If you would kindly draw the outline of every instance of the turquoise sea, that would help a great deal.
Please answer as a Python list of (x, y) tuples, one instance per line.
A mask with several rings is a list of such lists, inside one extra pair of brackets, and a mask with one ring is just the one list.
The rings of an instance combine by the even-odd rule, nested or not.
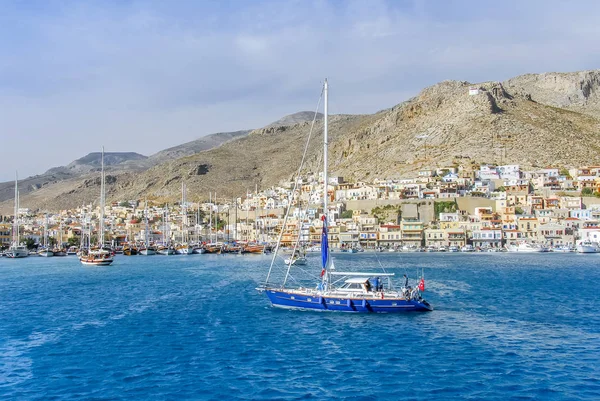
[[(75, 257), (53, 258), (30, 257), (22, 260), (0, 259), (0, 400), (324, 400), (599, 400), (600, 392), (600, 255), (568, 254), (436, 254), (366, 253), (362, 254), (333, 254), (337, 269), (359, 269), (385, 267), (388, 271), (415, 277), (417, 268), (424, 267), (426, 283), (425, 297), (436, 309), (429, 313), (389, 315), (366, 315), (278, 310), (270, 307), (265, 296), (254, 289), (266, 277), (270, 256), (209, 255), (134, 257), (117, 256), (113, 267), (82, 267)], [(310, 255), (310, 268), (318, 272), (319, 255)]]

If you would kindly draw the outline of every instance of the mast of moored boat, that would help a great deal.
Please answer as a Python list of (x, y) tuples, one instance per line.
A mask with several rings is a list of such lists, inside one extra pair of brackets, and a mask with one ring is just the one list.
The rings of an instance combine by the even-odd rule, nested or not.
[(18, 187), (18, 173), (16, 170), (15, 175), (15, 186), (14, 209), (14, 217), (13, 240), (13, 245), (18, 247), (19, 243), (19, 230), (18, 215), (19, 201), (18, 196), (19, 198)]
[(100, 207), (100, 212), (99, 231), (99, 235), (98, 239), (99, 249), (102, 249), (104, 245), (104, 218), (105, 196), (105, 183), (104, 160), (104, 146), (102, 147), (101, 162), (101, 184)]
[(212, 244), (212, 192), (209, 192), (209, 217), (208, 236), (208, 243), (211, 244)]
[(217, 194), (215, 191), (214, 196), (214, 198), (213, 199), (215, 203), (215, 244), (218, 243), (218, 207), (217, 198)]
[(234, 220), (235, 218), (234, 233), (234, 241), (238, 241), (237, 232), (238, 214), (238, 210), (237, 197), (236, 197), (234, 202), (235, 204), (235, 213)]

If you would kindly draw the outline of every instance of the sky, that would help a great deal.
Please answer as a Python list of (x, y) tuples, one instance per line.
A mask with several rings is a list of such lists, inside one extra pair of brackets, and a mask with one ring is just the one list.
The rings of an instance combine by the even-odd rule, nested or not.
[(104, 146), (107, 151), (133, 151), (146, 155), (213, 133), (258, 128), (294, 112), (316, 109), (324, 77), (330, 81), (330, 113), (363, 114), (389, 108), (417, 94), (422, 89), (443, 80), (498, 81), (526, 73), (596, 69), (600, 67), (600, 2), (551, 0), (540, 1), (420, 0), (274, 0), (238, 1), (228, 0), (130, 1), (7, 0), (0, 2), (0, 148), (3, 160), (0, 181), (13, 180), (16, 169), (21, 177), (44, 173), (49, 168), (66, 164)]

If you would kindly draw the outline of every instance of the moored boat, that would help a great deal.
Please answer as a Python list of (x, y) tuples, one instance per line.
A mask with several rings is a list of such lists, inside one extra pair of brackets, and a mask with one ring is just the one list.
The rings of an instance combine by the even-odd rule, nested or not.
[(110, 250), (99, 248), (101, 249), (83, 250), (80, 256), (80, 261), (83, 265), (100, 266), (107, 266), (113, 263), (114, 259), (111, 251)]
[(43, 257), (52, 257), (54, 256), (54, 252), (53, 251), (46, 248), (41, 248), (43, 249), (38, 250), (37, 255)]
[(29, 256), (29, 251), (26, 246), (20, 243), (19, 230), (19, 220), (18, 216), (19, 208), (18, 176), (16, 172), (15, 177), (14, 209), (13, 239), (13, 241), (10, 247), (5, 253), (6, 256), (10, 258), (23, 258)]
[(103, 146), (101, 157), (101, 178), (100, 201), (99, 229), (98, 232), (98, 246), (94, 249), (83, 249), (80, 254), (80, 264), (92, 266), (104, 266), (111, 265), (114, 260), (112, 250), (105, 249), (103, 248), (104, 236), (104, 217), (105, 195), (105, 184), (104, 161), (104, 148)]
[(176, 254), (176, 250), (172, 247), (164, 246), (160, 246), (156, 249), (156, 253), (160, 255), (174, 255)]
[(151, 246), (143, 247), (139, 250), (139, 254), (141, 255), (148, 256), (156, 255), (156, 249), (155, 247), (150, 245)]
[(517, 244), (511, 244), (506, 246), (507, 251), (509, 252), (532, 253), (536, 253), (545, 252), (549, 251), (545, 247), (539, 244), (535, 244), (527, 242), (520, 242)]
[(588, 240), (583, 240), (585, 241), (579, 241), (576, 247), (577, 252), (580, 253), (596, 253), (600, 252), (600, 246), (597, 242), (593, 242)]

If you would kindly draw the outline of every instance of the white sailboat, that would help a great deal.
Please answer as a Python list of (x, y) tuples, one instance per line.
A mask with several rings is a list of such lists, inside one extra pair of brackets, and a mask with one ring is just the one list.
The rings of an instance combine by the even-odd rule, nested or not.
[(144, 211), (145, 225), (145, 245), (141, 250), (140, 248), (139, 254), (142, 255), (147, 256), (156, 255), (156, 251), (155, 247), (150, 245), (149, 236), (150, 238), (150, 232), (149, 228), (148, 219), (147, 200), (146, 202)]
[(184, 255), (189, 255), (193, 254), (194, 247), (189, 244), (188, 220), (187, 201), (187, 187), (185, 183), (182, 183), (181, 211), (181, 240), (180, 244), (176, 246), (175, 251), (177, 254)]
[[(328, 182), (327, 165), (328, 129), (328, 84), (326, 80), (323, 87), (324, 107), (323, 195), (323, 205), (321, 245), (322, 266), (319, 273), (310, 281), (297, 281), (294, 286), (287, 286), (288, 280), (297, 280), (290, 273), (292, 263), (288, 264), (281, 283), (270, 283), (279, 246), (281, 242), (284, 230), (281, 230), (278, 241), (265, 282), (258, 290), (265, 292), (272, 306), (282, 308), (327, 311), (391, 313), (413, 311), (432, 311), (432, 306), (420, 296), (425, 284), (422, 276), (419, 285), (412, 289), (407, 283), (396, 291), (391, 280), (394, 273), (365, 272), (349, 271), (344, 272), (336, 271), (329, 251), (328, 238), (329, 222), (328, 209)], [(306, 155), (306, 149), (298, 172), (299, 177)], [(292, 194), (296, 194), (298, 181), (296, 178)], [(289, 207), (282, 226), (285, 227), (289, 214)]]
[(46, 213), (45, 217), (44, 230), (44, 243), (42, 249), (38, 250), (38, 255), (44, 257), (50, 257), (54, 256), (54, 252), (49, 248), (48, 239), (48, 218)]
[(100, 208), (99, 224), (98, 243), (97, 247), (94, 249), (83, 249), (80, 256), (80, 261), (83, 265), (106, 266), (112, 264), (114, 260), (112, 251), (104, 248), (104, 218), (105, 196), (105, 184), (104, 161), (104, 147), (102, 147), (101, 164), (101, 173)]
[(172, 255), (176, 254), (175, 249), (171, 245), (170, 239), (169, 220), (169, 211), (168, 204), (163, 212), (163, 220), (162, 241), (162, 245), (158, 246), (156, 251), (158, 255)]
[(18, 217), (19, 211), (19, 203), (18, 180), (18, 173), (16, 173), (15, 184), (15, 197), (13, 233), (13, 241), (11, 245), (5, 255), (10, 258), (21, 258), (29, 256), (29, 251), (25, 245), (20, 244), (19, 227), (19, 221)]

